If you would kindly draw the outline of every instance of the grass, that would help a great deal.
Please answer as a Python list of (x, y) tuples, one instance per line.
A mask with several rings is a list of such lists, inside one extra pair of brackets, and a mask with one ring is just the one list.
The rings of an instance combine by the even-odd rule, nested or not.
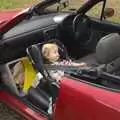
[[(107, 20), (114, 22), (120, 23), (120, 0), (107, 0), (106, 7), (109, 8), (113, 8), (115, 12), (114, 16), (110, 18), (107, 18)], [(101, 9), (100, 11), (101, 4), (96, 5), (93, 9), (94, 10), (90, 10), (92, 11), (88, 13), (93, 16), (99, 17), (100, 13)], [(78, 7), (79, 4), (79, 7), (82, 3), (86, 1), (87, 0), (68, 0), (71, 2), (71, 6), (76, 7)]]
[[(30, 6), (33, 4), (34, 4), (40, 1), (41, 0), (0, 0), (0, 10), (6, 9), (10, 9), (23, 8)], [(120, 0), (107, 0), (107, 6), (105, 7), (110, 7), (114, 8), (115, 12), (115, 15), (111, 18), (110, 18), (107, 20), (119, 22), (120, 24), (120, 6), (119, 8), (120, 4)], [(70, 8), (78, 8), (87, 0), (69, 0), (71, 4), (70, 3)], [(90, 15), (95, 16), (99, 17), (97, 16), (101, 13), (97, 12), (101, 10), (99, 9), (97, 9), (101, 7), (101, 5), (97, 5), (99, 6), (95, 6), (97, 7), (91, 11)]]
[(0, 0), (0, 9), (9, 9), (22, 8), (27, 7), (29, 5), (35, 4), (35, 3), (39, 1), (40, 0)]

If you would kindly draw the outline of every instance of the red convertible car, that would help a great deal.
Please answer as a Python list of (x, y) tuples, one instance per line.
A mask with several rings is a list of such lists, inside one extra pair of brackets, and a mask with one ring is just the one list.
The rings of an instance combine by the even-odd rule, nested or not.
[[(25, 10), (21, 12), (17, 11), (10, 12), (1, 12), (0, 15), (0, 84), (0, 101), (6, 104), (21, 115), (26, 119), (31, 120), (120, 120), (120, 51), (120, 25), (116, 23), (108, 21), (107, 18), (114, 16), (114, 10), (111, 8), (106, 8), (107, 0), (91, 0), (85, 1), (81, 7), (77, 9), (63, 10), (61, 9), (68, 7), (70, 1), (62, 0), (43, 0), (32, 7)], [(14, 63), (22, 58), (27, 56), (31, 57), (33, 64), (39, 74), (40, 72), (42, 76), (41, 85), (36, 88), (30, 87), (27, 93), (19, 89), (13, 78), (12, 74), (12, 68)], [(47, 66), (44, 62), (43, 58), (41, 54), (41, 49), (37, 49), (44, 44), (49, 42), (54, 42), (59, 45), (60, 50), (62, 56), (66, 59), (70, 58), (74, 61), (79, 62), (83, 62), (87, 63), (87, 68), (78, 68), (67, 66)], [(49, 69), (61, 70), (65, 72), (65, 75), (62, 80), (58, 84), (48, 73)], [(101, 6), (100, 15), (96, 18), (86, 14), (91, 11), (95, 6)], [(59, 6), (55, 10), (48, 9), (55, 5)]]

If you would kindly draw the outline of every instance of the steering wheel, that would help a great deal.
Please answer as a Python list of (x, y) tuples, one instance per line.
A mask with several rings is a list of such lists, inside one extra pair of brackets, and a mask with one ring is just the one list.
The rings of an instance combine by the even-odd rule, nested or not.
[[(76, 27), (79, 21), (82, 21), (82, 18), (80, 15), (79, 14), (75, 16), (72, 23), (73, 32), (76, 33)], [(81, 19), (79, 19), (80, 17), (81, 17)]]
[[(74, 18), (72, 24), (73, 31), (75, 40), (79, 40), (77, 39), (81, 38), (81, 36), (88, 33), (89, 35), (91, 33), (90, 29), (88, 28), (90, 28), (89, 19), (86, 15), (81, 14), (77, 14)], [(81, 41), (81, 44), (83, 42), (84, 43), (87, 41)]]

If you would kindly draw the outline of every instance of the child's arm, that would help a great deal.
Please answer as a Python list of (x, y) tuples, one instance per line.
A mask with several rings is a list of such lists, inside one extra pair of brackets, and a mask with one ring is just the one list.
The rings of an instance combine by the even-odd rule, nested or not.
[(56, 62), (53, 64), (58, 65), (63, 65), (68, 66), (81, 67), (87, 67), (87, 63), (83, 62), (79, 63), (74, 62), (70, 60), (68, 61), (69, 60), (64, 60), (60, 62)]
[(77, 67), (87, 67), (87, 63), (81, 62), (82, 63), (78, 63), (72, 62), (71, 65)]

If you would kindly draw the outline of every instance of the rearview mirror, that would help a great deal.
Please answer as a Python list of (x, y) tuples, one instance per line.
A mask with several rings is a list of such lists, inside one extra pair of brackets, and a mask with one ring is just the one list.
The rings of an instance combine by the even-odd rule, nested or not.
[(104, 18), (108, 18), (113, 16), (114, 14), (114, 9), (112, 8), (105, 8), (104, 11), (104, 15), (103, 13)]
[(63, 1), (61, 1), (58, 6), (57, 9), (57, 11), (60, 11), (65, 8), (69, 6), (69, 1), (67, 0)]

